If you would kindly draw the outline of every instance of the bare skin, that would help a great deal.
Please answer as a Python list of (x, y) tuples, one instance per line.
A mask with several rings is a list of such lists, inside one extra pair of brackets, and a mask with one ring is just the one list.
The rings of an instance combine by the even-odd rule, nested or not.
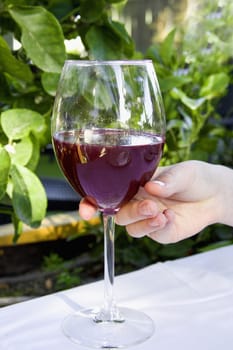
[[(141, 237), (146, 235), (158, 242), (163, 243), (169, 243), (176, 242), (191, 236), (199, 232), (204, 228), (215, 223), (220, 223), (233, 226), (233, 170), (220, 165), (215, 165), (199, 161), (187, 161), (167, 167), (161, 168), (157, 170), (152, 180), (139, 190), (137, 194), (132, 200), (122, 207), (116, 215), (116, 223), (125, 226), (129, 234), (134, 237)], [(79, 212), (82, 218), (86, 220), (90, 219), (96, 212), (96, 208), (83, 199), (80, 204)]]

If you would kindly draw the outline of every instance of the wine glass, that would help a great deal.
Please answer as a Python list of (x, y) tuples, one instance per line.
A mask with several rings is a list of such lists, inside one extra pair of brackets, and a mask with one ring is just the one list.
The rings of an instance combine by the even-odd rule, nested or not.
[(154, 333), (154, 323), (144, 312), (116, 306), (113, 290), (114, 280), (114, 216), (121, 206), (131, 199), (144, 184), (151, 178), (161, 158), (165, 137), (165, 119), (163, 105), (159, 87), (152, 62), (148, 60), (93, 61), (81, 60), (67, 60), (62, 71), (55, 100), (51, 125), (53, 144), (57, 160), (62, 171), (73, 188), (82, 196), (87, 198), (89, 202), (95, 205), (103, 215), (104, 233), (104, 305), (98, 309), (85, 309), (67, 317), (64, 321), (62, 326), (65, 334), (76, 343), (95, 348), (120, 348), (140, 343), (149, 338)]

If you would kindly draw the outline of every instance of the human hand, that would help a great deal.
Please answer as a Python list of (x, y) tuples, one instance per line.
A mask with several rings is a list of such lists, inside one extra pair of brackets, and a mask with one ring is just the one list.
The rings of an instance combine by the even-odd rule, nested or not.
[[(161, 243), (168, 243), (175, 242), (193, 235), (199, 232), (205, 227), (216, 222), (221, 222), (226, 224), (233, 225), (232, 219), (233, 177), (233, 172), (228, 168), (199, 161), (187, 161), (170, 166), (158, 169), (153, 179), (140, 189), (135, 197), (128, 203), (122, 207), (116, 215), (116, 223), (120, 225), (124, 225), (131, 236), (137, 237), (141, 237), (146, 235)], [(80, 215), (85, 219), (90, 219), (97, 210), (84, 199), (80, 205)]]

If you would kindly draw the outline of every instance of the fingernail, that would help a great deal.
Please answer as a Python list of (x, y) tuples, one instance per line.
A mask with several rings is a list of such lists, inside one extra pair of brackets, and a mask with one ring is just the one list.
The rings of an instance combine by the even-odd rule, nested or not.
[(166, 184), (164, 182), (157, 180), (155, 180), (152, 182), (162, 187), (164, 187)]
[(139, 210), (141, 215), (148, 216), (152, 216), (153, 214), (153, 212), (151, 208), (147, 204), (141, 203), (143, 204), (139, 204)]

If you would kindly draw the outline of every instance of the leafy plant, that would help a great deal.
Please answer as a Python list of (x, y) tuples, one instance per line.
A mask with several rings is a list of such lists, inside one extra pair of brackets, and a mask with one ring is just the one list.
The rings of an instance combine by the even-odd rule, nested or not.
[(167, 119), (167, 134), (165, 154), (163, 158), (163, 163), (173, 163), (189, 159), (200, 159), (224, 163), (232, 159), (232, 148), (228, 147), (233, 133), (226, 128), (217, 107), (220, 100), (226, 93), (232, 81), (232, 34), (229, 30), (233, 23), (231, 14), (233, 10), (231, 1), (226, 1), (220, 6), (218, 1), (205, 0), (201, 5), (194, 20), (190, 19), (181, 26), (171, 31), (162, 43), (153, 45), (148, 49), (146, 56), (153, 59), (159, 78), (161, 89), (163, 94)]
[[(232, 64), (233, 34), (230, 29), (233, 24), (232, 16), (233, 10), (233, 3), (227, 0), (222, 2), (206, 0), (199, 3), (198, 10), (194, 19), (190, 18), (180, 26), (171, 31), (162, 43), (152, 45), (145, 55), (153, 59), (158, 75), (164, 99), (167, 121), (166, 146), (162, 164), (169, 164), (190, 159), (197, 159), (222, 164), (232, 167), (233, 154), (232, 139), (233, 134), (232, 123), (230, 129), (224, 122), (224, 114), (220, 107), (224, 96), (229, 92), (232, 85), (233, 69)], [(157, 253), (162, 259), (168, 259), (215, 248), (222, 245), (232, 244), (232, 229), (221, 225), (214, 225), (204, 230), (197, 236), (179, 243), (161, 247)], [(227, 105), (230, 112), (231, 107)], [(232, 116), (229, 111), (233, 124)]]
[(55, 253), (52, 253), (47, 256), (44, 256), (43, 259), (42, 267), (44, 271), (55, 271), (63, 267), (64, 261), (64, 260), (62, 257)]
[[(165, 151), (161, 163), (165, 165), (191, 159), (198, 159), (227, 165), (232, 167), (233, 153), (232, 141), (233, 129), (228, 127), (224, 122), (224, 116), (219, 106), (232, 85), (233, 34), (231, 30), (233, 23), (233, 4), (229, 1), (222, 1), (220, 6), (218, 1), (206, 0), (199, 3), (199, 8), (194, 19), (190, 19), (172, 30), (162, 42), (151, 45), (144, 56), (153, 60), (158, 77), (164, 100), (167, 122), (167, 127)], [(162, 245), (144, 238), (136, 242), (129, 237), (124, 236), (121, 228), (117, 227), (117, 253), (116, 260), (120, 265), (123, 261), (128, 269), (133, 269), (158, 261), (177, 258), (231, 244), (233, 240), (233, 233), (231, 228), (220, 225), (214, 225), (207, 228), (203, 232), (196, 236), (174, 244)], [(228, 106), (229, 114), (233, 123), (231, 106)]]
[(55, 253), (51, 253), (50, 255), (46, 256), (44, 256), (42, 267), (44, 271), (56, 273), (55, 277), (55, 283), (54, 281), (56, 291), (65, 289), (77, 286), (81, 283), (81, 279), (80, 274), (82, 270), (82, 268), (78, 267), (71, 269), (69, 267), (66, 262), (62, 257)]
[[(124, 6), (125, 1), (119, 0), (45, 0), (0, 0), (0, 163), (0, 213), (10, 213), (15, 227), (15, 241), (21, 231), (23, 222), (35, 227), (40, 225), (46, 211), (46, 197), (44, 189), (35, 174), (41, 152), (50, 141), (50, 117), (59, 76), (65, 59), (94, 59), (151, 58), (154, 62), (163, 96), (167, 120), (167, 134), (165, 152), (161, 164), (169, 164), (188, 159), (200, 159), (232, 166), (232, 130), (226, 127), (219, 107), (220, 103), (232, 84), (232, 48), (233, 2), (227, 1), (206, 0), (199, 3), (198, 20), (185, 22), (170, 32), (163, 42), (153, 44), (145, 53), (135, 52), (133, 39), (127, 34), (124, 24), (111, 20), (111, 6)], [(133, 240), (125, 235), (120, 227), (117, 234), (117, 261), (122, 262), (128, 267), (139, 267), (152, 262), (194, 253), (203, 249), (211, 249), (217, 240), (228, 244), (232, 242), (232, 233), (217, 226), (213, 233), (209, 228), (198, 236), (181, 243), (164, 247), (147, 239)], [(93, 254), (102, 252), (103, 234), (100, 230)], [(16, 38), (21, 46), (15, 50), (6, 40)], [(75, 45), (71, 50), (63, 43), (74, 40)]]
[(64, 271), (58, 274), (55, 285), (55, 287), (57, 291), (74, 287), (78, 286), (81, 282), (81, 279), (79, 275), (81, 270), (82, 269), (78, 268), (72, 271), (72, 273), (71, 273), (68, 271)]
[[(52, 1), (0, 0), (0, 80), (1, 86), (0, 95), (0, 213), (11, 215), (15, 230), (15, 241), (18, 237), (22, 229), (22, 222), (37, 228), (46, 214), (47, 200), (43, 186), (35, 174), (41, 152), (50, 141), (50, 117), (57, 84), (62, 67), (66, 58), (108, 59), (130, 57), (134, 54), (134, 44), (122, 24), (112, 20), (109, 11), (111, 7), (122, 0), (108, 0)], [(83, 44), (84, 49), (82, 53), (75, 48), (74, 52), (67, 52), (64, 40), (78, 37)], [(12, 39), (17, 39), (20, 45), (18, 49), (12, 48)], [(11, 46), (7, 43), (6, 38), (11, 41)]]

